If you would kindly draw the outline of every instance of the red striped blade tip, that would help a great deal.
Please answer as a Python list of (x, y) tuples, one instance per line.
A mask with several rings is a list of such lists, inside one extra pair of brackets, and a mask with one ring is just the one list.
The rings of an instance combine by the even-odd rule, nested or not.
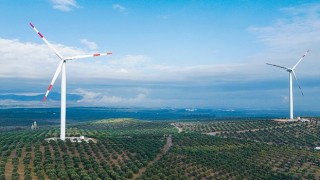
[(100, 54), (93, 54), (93, 56), (100, 56)]
[(45, 37), (39, 32), (38, 31), (38, 35), (42, 38)]
[(47, 98), (45, 95), (42, 100), (42, 102), (45, 102)]
[(49, 91), (52, 89), (53, 85), (50, 84), (48, 88), (48, 92)]
[(107, 52), (107, 55), (111, 55), (113, 53), (111, 52)]
[(31, 22), (29, 23), (32, 28), (34, 28), (34, 26)]

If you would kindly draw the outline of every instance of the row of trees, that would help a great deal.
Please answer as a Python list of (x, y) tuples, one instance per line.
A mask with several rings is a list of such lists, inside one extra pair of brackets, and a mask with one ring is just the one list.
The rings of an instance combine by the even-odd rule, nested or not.
[(257, 129), (263, 129), (271, 127), (278, 126), (279, 124), (273, 121), (269, 120), (240, 120), (236, 121), (216, 121), (212, 122), (208, 121), (198, 122), (183, 122), (175, 123), (176, 125), (186, 131), (197, 132), (205, 132), (226, 131), (239, 131)]

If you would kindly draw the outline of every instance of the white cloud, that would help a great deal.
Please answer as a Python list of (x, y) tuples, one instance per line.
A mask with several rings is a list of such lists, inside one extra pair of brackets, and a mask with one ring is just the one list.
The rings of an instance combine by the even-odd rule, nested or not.
[(135, 97), (129, 97), (127, 98), (119, 96), (104, 94), (100, 92), (95, 92), (80, 88), (79, 88), (74, 91), (74, 95), (75, 94), (82, 96), (82, 99), (77, 101), (77, 103), (85, 104), (104, 106), (102, 105), (109, 106), (113, 106), (126, 105), (130, 106), (135, 105), (140, 103), (144, 103), (142, 102), (147, 99), (147, 91), (138, 91)]
[(49, 1), (53, 4), (53, 8), (58, 10), (66, 12), (70, 11), (74, 8), (79, 8), (79, 6), (76, 1), (77, 0), (51, 0)]
[(96, 43), (88, 40), (86, 39), (81, 39), (80, 42), (84, 45), (90, 50), (96, 50), (98, 47)]
[(117, 72), (122, 73), (127, 73), (130, 72), (126, 69), (124, 68), (122, 68)]
[(43, 93), (29, 92), (31, 93), (0, 93), (0, 95), (10, 95), (25, 96), (34, 96), (43, 95)]
[[(266, 72), (267, 67), (265, 65), (257, 66), (257, 63), (253, 64), (208, 64), (188, 66), (184, 65), (175, 66), (175, 65), (160, 64), (153, 62), (152, 58), (144, 55), (135, 54), (137, 55), (109, 56), (105, 56), (101, 57), (68, 62), (67, 65), (68, 80), (92, 81), (94, 79), (116, 79), (154, 81), (181, 81), (202, 80), (210, 77), (216, 80), (239, 79), (258, 78), (258, 76), (251, 76), (257, 73)], [(0, 67), (0, 77), (13, 78), (51, 79), (58, 65), (59, 60), (51, 50), (44, 44), (39, 44), (26, 42), (22, 42), (16, 39), (15, 40), (3, 39), (0, 38)], [(85, 54), (90, 52), (78, 48), (65, 46), (60, 44), (53, 43), (53, 45), (64, 57)]]
[(151, 58), (144, 55), (140, 55), (138, 54), (136, 55), (125, 55), (115, 60), (110, 61), (109, 65), (112, 65), (110, 66), (116, 68), (123, 67), (120, 69), (127, 69), (128, 71), (132, 70), (132, 71), (140, 69), (143, 69), (148, 65), (152, 64)]
[(68, 63), (69, 71), (71, 76), (69, 77), (79, 79), (79, 77), (84, 77), (87, 79), (126, 79), (135, 80), (143, 78), (148, 65), (152, 63), (149, 58), (143, 55), (126, 55), (118, 57), (110, 56), (97, 58), (95, 59), (91, 59), (89, 62), (85, 60), (75, 62), (75, 63)]
[[(17, 39), (6, 39), (0, 38), (0, 77), (5, 78), (18, 78), (41, 79), (51, 79), (58, 65), (59, 59), (45, 43), (36, 44), (38, 43), (22, 42)], [(80, 79), (89, 81), (96, 78), (101, 79), (140, 79), (146, 74), (144, 73), (148, 66), (152, 66), (150, 58), (143, 55), (126, 55), (118, 57), (110, 56), (106, 56), (87, 59), (82, 59), (78, 61), (69, 61), (67, 64), (68, 79)], [(65, 46), (61, 44), (51, 43), (64, 57), (86, 54), (90, 54), (91, 53), (79, 48)]]
[(119, 11), (120, 12), (125, 12), (126, 11), (126, 7), (123, 6), (119, 4), (114, 4), (113, 3), (112, 8)]
[[(38, 44), (26, 42), (22, 42), (16, 39), (11, 40), (9, 39), (0, 39), (0, 54), (2, 55), (0, 58), (0, 77), (15, 78), (19, 77), (22, 78), (32, 78), (41, 79), (53, 76), (54, 72), (58, 65), (59, 60), (49, 47), (44, 44)], [(85, 54), (86, 52), (80, 49), (72, 47), (68, 47), (60, 44), (52, 44), (62, 54), (66, 56), (74, 55), (79, 54)]]
[(285, 17), (277, 19), (272, 25), (263, 27), (250, 27), (249, 30), (255, 33), (258, 37), (260, 41), (273, 48), (288, 48), (297, 47), (302, 48), (315, 47), (319, 47), (320, 35), (320, 15), (319, 17), (320, 9), (320, 4), (308, 4), (294, 7), (290, 7), (281, 9), (285, 16)]

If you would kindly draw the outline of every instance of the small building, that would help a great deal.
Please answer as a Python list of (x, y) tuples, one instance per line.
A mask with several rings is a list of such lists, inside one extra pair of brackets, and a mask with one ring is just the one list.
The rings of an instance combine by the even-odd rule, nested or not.
[(310, 120), (308, 119), (303, 119), (303, 118), (299, 120), (302, 122), (310, 122)]
[(35, 130), (39, 128), (38, 127), (36, 121), (35, 121), (32, 123), (31, 130)]
[(320, 149), (319, 145), (318, 147), (313, 148), (316, 150), (320, 150)]

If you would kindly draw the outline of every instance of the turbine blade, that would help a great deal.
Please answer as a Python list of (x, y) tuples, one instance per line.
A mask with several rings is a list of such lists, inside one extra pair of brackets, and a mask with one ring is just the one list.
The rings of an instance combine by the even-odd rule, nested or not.
[(305, 53), (294, 66), (292, 69), (293, 71), (297, 66), (304, 58), (308, 53), (310, 50), (307, 50)]
[(304, 96), (303, 92), (301, 88), (298, 80), (296, 76), (294, 71), (292, 69), (292, 73), (295, 79), (302, 94)]
[(100, 56), (111, 55), (112, 53), (113, 52), (109, 52), (105, 53), (98, 53), (87, 55), (83, 55), (68, 57), (64, 59), (68, 60), (81, 59), (83, 58), (94, 57)]
[(281, 66), (268, 63), (265, 64), (277, 67), (284, 69), (289, 70), (289, 68)]
[(46, 101), (47, 97), (53, 86), (55, 81), (56, 81), (57, 78), (61, 71), (63, 63), (63, 61), (61, 61), (57, 69), (56, 70), (56, 71), (52, 80), (47, 90), (45, 95), (42, 100), (43, 102)]
[(42, 34), (38, 31), (34, 25), (30, 22), (29, 25), (30, 23), (30, 25), (39, 36), (55, 53), (62, 61), (64, 59), (62, 55), (50, 44)]

